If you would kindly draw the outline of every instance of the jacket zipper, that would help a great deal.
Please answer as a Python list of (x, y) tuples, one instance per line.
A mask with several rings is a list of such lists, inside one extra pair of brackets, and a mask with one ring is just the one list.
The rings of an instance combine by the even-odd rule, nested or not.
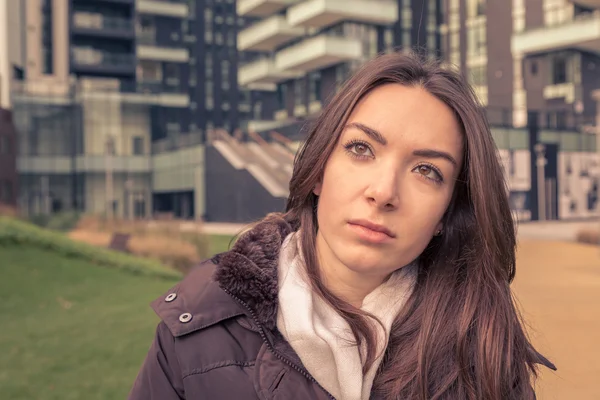
[(279, 352), (271, 345), (265, 333), (262, 325), (251, 308), (243, 301), (226, 289), (223, 289), (226, 293), (245, 308), (250, 314), (254, 322), (257, 326), (261, 337), (263, 341), (267, 346), (268, 349), (282, 362), (295, 370), (322, 389), (331, 400), (336, 400), (334, 396), (332, 395), (324, 388), (319, 383), (310, 373), (303, 368), (297, 365)]

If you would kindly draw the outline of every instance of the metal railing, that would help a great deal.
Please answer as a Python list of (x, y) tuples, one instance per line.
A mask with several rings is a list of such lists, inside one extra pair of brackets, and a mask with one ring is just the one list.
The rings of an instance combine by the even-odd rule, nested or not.
[(123, 53), (114, 53), (87, 47), (73, 47), (71, 50), (72, 57), (75, 64), (89, 66), (127, 67), (133, 67), (135, 64), (135, 57), (133, 54)]
[(73, 25), (77, 28), (92, 30), (130, 31), (132, 31), (133, 27), (133, 22), (129, 19), (118, 17), (105, 16), (101, 14), (81, 13), (75, 13), (73, 17)]

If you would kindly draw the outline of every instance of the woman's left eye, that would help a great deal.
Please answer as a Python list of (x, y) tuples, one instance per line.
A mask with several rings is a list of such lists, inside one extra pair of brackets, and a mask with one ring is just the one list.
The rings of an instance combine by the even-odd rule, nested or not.
[(439, 183), (443, 182), (443, 178), (440, 172), (434, 167), (429, 165), (423, 164), (418, 166), (413, 170), (427, 178)]
[(370, 147), (367, 143), (361, 142), (351, 142), (344, 146), (347, 152), (348, 152), (353, 156), (360, 158), (368, 158), (373, 157), (373, 153)]

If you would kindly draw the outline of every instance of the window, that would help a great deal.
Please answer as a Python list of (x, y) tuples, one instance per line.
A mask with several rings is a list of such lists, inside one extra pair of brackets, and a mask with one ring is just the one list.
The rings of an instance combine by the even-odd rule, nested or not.
[(561, 84), (567, 82), (567, 57), (563, 55), (559, 55), (554, 57), (552, 61), (552, 84)]
[(531, 61), (530, 62), (530, 73), (532, 76), (536, 76), (538, 72), (538, 66), (537, 61), (533, 60)]
[(277, 90), (278, 108), (281, 109), (286, 109), (287, 87), (288, 89), (287, 84), (283, 83), (285, 84), (280, 84), (277, 86)]
[(214, 107), (213, 90), (213, 83), (212, 81), (207, 79), (205, 82), (205, 102), (206, 108), (211, 109)]
[(5, 155), (10, 153), (9, 142), (9, 140), (7, 136), (1, 136), (0, 139), (0, 154), (1, 154)]
[(42, 6), (41, 12), (42, 20), (42, 52), (43, 74), (53, 74), (53, 9), (51, 0), (45, 0), (41, 2)]
[(320, 72), (312, 72), (309, 76), (309, 102), (321, 101), (321, 76)]
[(482, 23), (478, 23), (471, 28), (467, 30), (468, 50), (468, 56), (474, 57), (486, 55), (487, 51), (486, 30), (486, 25)]
[(300, 78), (301, 79), (297, 79), (294, 83), (294, 106), (304, 105), (303, 96), (303, 89), (304, 79)]
[(178, 65), (176, 64), (167, 63), (164, 65), (165, 75), (165, 82), (170, 85), (175, 85), (179, 84), (180, 70)]
[(469, 79), (471, 84), (475, 86), (487, 86), (487, 66), (482, 66), (470, 68), (469, 73)]
[(154, 82), (158, 82), (162, 81), (162, 70), (161, 65), (159, 62), (147, 60), (139, 60), (136, 70), (136, 73), (138, 81)]
[(136, 27), (136, 31), (137, 41), (141, 44), (154, 44), (156, 40), (156, 27), (154, 19), (152, 17), (143, 15), (139, 17)]
[(212, 53), (207, 53), (205, 56), (205, 69), (206, 77), (208, 78), (212, 77), (213, 67)]
[(138, 136), (134, 136), (136, 137), (133, 137), (133, 155), (143, 155), (144, 153), (144, 142), (143, 137)]
[(0, 202), (8, 203), (13, 201), (13, 186), (11, 181), (6, 180), (2, 180), (1, 182), (0, 180)]
[(205, 39), (207, 43), (211, 43), (212, 42), (213, 30), (212, 18), (213, 18), (212, 10), (207, 8), (206, 10), (205, 8)]
[(468, 5), (468, 17), (471, 18), (485, 15), (486, 7), (486, 0), (469, 0)]
[(262, 102), (260, 101), (256, 101), (253, 108), (253, 113), (254, 119), (259, 120), (263, 119), (262, 118)]
[(221, 70), (222, 84), (225, 85), (229, 86), (229, 74), (230, 64), (228, 60), (222, 60), (221, 65)]

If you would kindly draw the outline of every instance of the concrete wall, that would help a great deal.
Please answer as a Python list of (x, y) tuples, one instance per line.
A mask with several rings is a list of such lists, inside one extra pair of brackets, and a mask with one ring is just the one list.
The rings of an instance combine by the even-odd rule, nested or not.
[(269, 194), (259, 182), (255, 180), (247, 170), (236, 170), (214, 147), (206, 147), (206, 162), (209, 167), (206, 172), (206, 212), (205, 219), (209, 221), (232, 222), (248, 222), (260, 219), (270, 212), (280, 212), (285, 210), (285, 199), (275, 198)]
[[(125, 174), (122, 173), (113, 175), (113, 198), (116, 202), (116, 206), (115, 215), (122, 218), (127, 216), (125, 211), (133, 209), (133, 196), (128, 196), (127, 193), (135, 192), (135, 195), (144, 200), (146, 204), (146, 216), (150, 215), (152, 208), (152, 198), (150, 188), (150, 174)], [(106, 174), (87, 174), (84, 179), (86, 213), (103, 214), (107, 209), (106, 205), (108, 201), (107, 193), (106, 178)]]
[(205, 146), (196, 146), (190, 148), (154, 155), (152, 158), (152, 180), (151, 185), (153, 193), (165, 193), (189, 191), (194, 192), (194, 209), (197, 217), (202, 215), (206, 212), (205, 197)]
[(144, 154), (149, 154), (151, 142), (150, 133), (150, 112), (148, 107), (123, 104), (119, 94), (106, 94), (83, 99), (83, 116), (82, 120), (84, 133), (84, 154), (99, 155), (105, 154), (107, 139), (113, 137), (115, 154), (124, 156), (133, 155), (133, 146), (134, 138), (138, 137), (142, 138), (144, 145)]

